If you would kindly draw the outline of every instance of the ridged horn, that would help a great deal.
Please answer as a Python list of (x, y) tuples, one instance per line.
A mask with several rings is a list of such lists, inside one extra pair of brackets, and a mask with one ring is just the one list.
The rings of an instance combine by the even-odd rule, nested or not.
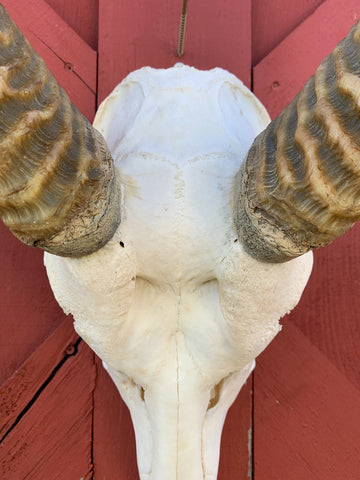
[(0, 215), (3, 221), (20, 240), (29, 245), (38, 247), (60, 256), (77, 257), (92, 253), (104, 245), (113, 235), (120, 221), (120, 187), (111, 157), (103, 138), (71, 103), (63, 89), (59, 86), (41, 58), (36, 53), (0, 4)]
[(274, 263), (287, 261), (308, 251), (328, 244), (348, 230), (360, 217), (360, 22), (353, 27), (348, 35), (320, 65), (315, 74), (296, 97), (283, 111), (255, 140), (244, 163), (235, 178), (233, 193), (233, 206), (234, 222), (239, 236), (249, 253), (260, 260)]

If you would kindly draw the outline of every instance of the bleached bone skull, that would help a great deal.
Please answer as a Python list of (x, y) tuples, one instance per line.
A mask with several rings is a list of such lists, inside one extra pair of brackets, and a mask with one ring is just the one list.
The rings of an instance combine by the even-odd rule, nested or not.
[(105, 139), (81, 116), (0, 5), (0, 216), (23, 242), (47, 250), (45, 262), (55, 296), (66, 312), (74, 314), (75, 328), (101, 358), (130, 409), (136, 434), (139, 471), (142, 480), (216, 480), (221, 431), (227, 410), (254, 367), (254, 359), (280, 330), (278, 320), (297, 303), (311, 270), (311, 249), (327, 244), (347, 230), (360, 216), (359, 196), (360, 134), (358, 100), (360, 93), (360, 25), (355, 26), (344, 41), (324, 61), (294, 101), (263, 131), (269, 120), (264, 108), (237, 78), (218, 68), (206, 73), (180, 64), (169, 70), (142, 69), (130, 75), (102, 105), (94, 123)]
[(312, 253), (287, 263), (265, 264), (254, 259), (246, 253), (237, 238), (232, 219), (230, 199), (233, 179), (255, 137), (270, 122), (265, 109), (239, 80), (224, 70), (200, 71), (190, 67), (179, 65), (167, 70), (143, 69), (130, 74), (102, 104), (94, 123), (106, 140), (120, 175), (123, 188), (121, 223), (114, 237), (101, 250), (87, 257), (72, 259), (46, 255), (45, 261), (51, 285), (57, 299), (66, 312), (74, 314), (76, 330), (102, 359), (130, 410), (136, 434), (140, 479), (216, 479), (221, 432), (227, 411), (254, 366), (254, 359), (280, 330), (278, 319), (297, 303), (311, 270)]

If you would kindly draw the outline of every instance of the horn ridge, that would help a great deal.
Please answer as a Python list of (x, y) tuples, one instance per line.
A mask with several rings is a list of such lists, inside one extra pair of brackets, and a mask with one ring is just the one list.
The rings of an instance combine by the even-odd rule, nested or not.
[(120, 204), (121, 188), (111, 156), (102, 137), (71, 103), (63, 89), (59, 86), (41, 58), (36, 53), (7, 14), (4, 7), (0, 5), (0, 214), (4, 222), (19, 239), (32, 246), (37, 246), (57, 255), (78, 257), (92, 253), (102, 246), (113, 236), (120, 221)]
[(360, 121), (360, 24), (356, 24), (349, 34), (321, 64), (316, 73), (307, 83), (304, 88), (276, 119), (255, 140), (242, 167), (235, 178), (233, 192), (234, 223), (239, 236), (248, 251), (258, 259), (271, 262), (283, 262), (300, 255), (311, 249), (325, 245), (344, 233), (360, 216)]

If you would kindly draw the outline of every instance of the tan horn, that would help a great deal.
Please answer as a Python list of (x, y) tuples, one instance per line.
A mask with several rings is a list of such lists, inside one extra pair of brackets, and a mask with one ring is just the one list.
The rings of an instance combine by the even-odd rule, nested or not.
[(248, 252), (260, 260), (271, 262), (284, 262), (313, 249), (326, 245), (347, 231), (360, 217), (360, 22), (352, 28), (348, 35), (320, 65), (315, 74), (296, 97), (272, 123), (255, 140), (240, 171), (236, 175), (233, 192), (233, 210), (235, 225), (239, 236)]
[(19, 239), (29, 245), (39, 247), (57, 255), (77, 257), (92, 253), (104, 245), (113, 235), (120, 221), (120, 187), (111, 157), (103, 138), (71, 103), (63, 89), (59, 86), (41, 58), (36, 53), (0, 4), (0, 215), (4, 222)]

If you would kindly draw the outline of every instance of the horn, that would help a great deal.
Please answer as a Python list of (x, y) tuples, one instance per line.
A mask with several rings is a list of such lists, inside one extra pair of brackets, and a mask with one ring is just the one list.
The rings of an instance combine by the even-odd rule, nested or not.
[(38, 247), (60, 256), (79, 257), (93, 252), (102, 247), (113, 235), (120, 221), (120, 186), (110, 153), (103, 138), (71, 103), (63, 89), (59, 86), (41, 58), (36, 53), (8, 15), (4, 7), (0, 4), (0, 215), (3, 221), (20, 240), (29, 245)]
[(315, 74), (296, 97), (283, 111), (255, 140), (242, 166), (235, 177), (233, 192), (233, 218), (238, 235), (248, 252), (261, 261), (274, 262), (284, 262), (311, 250), (328, 244), (348, 230), (360, 217), (360, 22), (351, 29), (348, 35), (320, 65)]

